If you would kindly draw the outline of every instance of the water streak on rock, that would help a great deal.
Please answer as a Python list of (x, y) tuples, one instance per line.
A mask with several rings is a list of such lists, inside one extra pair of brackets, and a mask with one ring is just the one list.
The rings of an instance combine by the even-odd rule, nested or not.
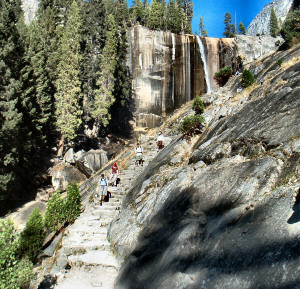
[(201, 58), (202, 60), (204, 65), (205, 77), (207, 87), (207, 91), (209, 94), (212, 90), (210, 81), (209, 76), (209, 72), (206, 60), (205, 49), (204, 51), (204, 46), (199, 36), (198, 35), (196, 36), (197, 40), (197, 44), (198, 42)]

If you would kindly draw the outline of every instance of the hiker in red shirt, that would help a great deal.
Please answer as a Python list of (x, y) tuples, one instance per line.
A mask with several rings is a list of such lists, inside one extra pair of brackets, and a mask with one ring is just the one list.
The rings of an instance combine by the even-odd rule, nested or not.
[(110, 181), (111, 182), (113, 186), (117, 186), (117, 182), (119, 170), (116, 161), (112, 167), (112, 171)]

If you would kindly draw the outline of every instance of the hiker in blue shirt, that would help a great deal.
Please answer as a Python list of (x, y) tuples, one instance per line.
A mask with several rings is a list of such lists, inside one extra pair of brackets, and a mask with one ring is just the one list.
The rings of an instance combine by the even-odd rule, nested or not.
[(108, 181), (104, 174), (103, 173), (99, 179), (98, 184), (99, 191), (98, 189), (100, 196), (100, 204), (102, 207), (102, 203), (104, 200), (104, 198), (107, 192)]

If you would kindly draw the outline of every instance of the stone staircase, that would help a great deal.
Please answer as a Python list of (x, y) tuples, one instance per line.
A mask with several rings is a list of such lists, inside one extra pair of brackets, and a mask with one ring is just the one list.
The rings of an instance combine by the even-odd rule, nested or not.
[[(135, 180), (148, 164), (157, 154), (155, 140), (153, 136), (143, 136), (142, 145), (144, 148), (144, 165), (139, 167), (135, 165), (135, 160), (132, 158), (127, 164), (125, 169), (120, 168), (119, 176), (122, 182), (116, 187), (109, 187), (108, 189), (112, 195), (109, 202), (104, 202), (101, 207), (99, 203), (90, 202), (91, 198), (86, 197), (84, 202), (85, 210), (72, 225), (68, 227), (63, 238), (56, 262), (58, 264), (65, 264), (65, 274), (59, 270), (57, 282), (55, 289), (85, 289), (96, 288), (113, 289), (120, 265), (116, 257), (112, 251), (109, 240), (107, 238), (107, 230), (109, 225), (114, 218), (118, 216), (121, 206), (122, 198)], [(93, 189), (91, 188), (89, 194), (93, 194)], [(107, 171), (107, 177), (111, 171)]]

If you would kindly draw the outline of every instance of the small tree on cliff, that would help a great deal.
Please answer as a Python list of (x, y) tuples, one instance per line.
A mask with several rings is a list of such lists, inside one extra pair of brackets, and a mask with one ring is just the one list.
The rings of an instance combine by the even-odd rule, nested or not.
[(224, 16), (224, 21), (223, 21), (225, 25), (225, 31), (223, 33), (224, 36), (228, 38), (236, 36), (235, 35), (236, 31), (235, 26), (232, 22), (232, 16), (230, 12), (226, 12), (226, 14)]
[(273, 6), (271, 11), (270, 18), (270, 34), (272, 37), (276, 37), (279, 33), (279, 29), (278, 20), (275, 12)]
[(238, 31), (239, 29), (239, 33), (237, 34), (242, 35), (246, 35), (246, 29), (244, 24), (242, 23), (244, 22), (240, 22), (239, 24)]
[(243, 88), (245, 88), (251, 85), (255, 82), (255, 79), (251, 72), (249, 70), (245, 69), (243, 72), (242, 77), (241, 84)]
[(282, 30), (283, 36), (289, 45), (300, 42), (300, 8), (297, 9), (289, 13), (283, 25)]
[(217, 82), (219, 86), (224, 86), (227, 82), (233, 73), (232, 67), (231, 66), (227, 66), (219, 70), (219, 72), (216, 72), (214, 76), (214, 78)]
[(208, 37), (207, 31), (203, 28), (205, 27), (203, 22), (203, 18), (204, 17), (200, 16), (200, 21), (199, 26), (200, 32), (200, 36), (207, 37)]

